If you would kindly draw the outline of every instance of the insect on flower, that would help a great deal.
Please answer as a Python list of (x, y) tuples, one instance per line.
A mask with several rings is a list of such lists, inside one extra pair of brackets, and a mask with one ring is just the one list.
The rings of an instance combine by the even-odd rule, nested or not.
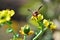
[(41, 9), (43, 5), (41, 4), (39, 8), (37, 10), (33, 11), (30, 9), (27, 10), (31, 12), (33, 16), (37, 17), (38, 13), (39, 15), (39, 10)]

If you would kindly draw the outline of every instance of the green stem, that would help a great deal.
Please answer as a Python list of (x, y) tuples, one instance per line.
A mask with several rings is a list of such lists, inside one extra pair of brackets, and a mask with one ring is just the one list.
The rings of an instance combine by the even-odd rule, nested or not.
[(47, 28), (46, 27), (43, 31), (39, 30), (41, 31), (32, 39), (35, 40), (47, 30)]
[(12, 24), (6, 23), (9, 27), (10, 29), (11, 27), (13, 35), (13, 39), (16, 40), (17, 36), (16, 38), (16, 33), (15, 33), (13, 28), (12, 28)]
[(27, 35), (25, 33), (24, 38), (23, 40), (26, 40)]

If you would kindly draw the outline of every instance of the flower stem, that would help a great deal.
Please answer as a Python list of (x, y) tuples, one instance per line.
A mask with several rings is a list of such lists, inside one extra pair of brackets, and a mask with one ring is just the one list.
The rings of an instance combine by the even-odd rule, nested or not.
[(25, 33), (24, 38), (24, 40), (26, 40), (27, 35)]
[(41, 31), (32, 39), (35, 40), (47, 30), (47, 28), (46, 27), (43, 31), (39, 30)]

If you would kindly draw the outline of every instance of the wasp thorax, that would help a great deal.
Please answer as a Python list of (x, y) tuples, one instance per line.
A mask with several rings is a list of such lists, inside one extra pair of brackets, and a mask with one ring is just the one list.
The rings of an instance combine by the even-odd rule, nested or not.
[(34, 11), (36, 12), (33, 12), (33, 16), (35, 16), (35, 17), (39, 14), (38, 11)]

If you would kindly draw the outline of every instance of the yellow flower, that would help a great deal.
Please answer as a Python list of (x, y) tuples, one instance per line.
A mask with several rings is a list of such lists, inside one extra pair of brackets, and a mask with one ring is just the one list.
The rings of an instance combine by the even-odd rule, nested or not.
[(6, 17), (6, 21), (10, 21), (11, 18), (8, 16)]
[(0, 24), (6, 22), (6, 20), (0, 20)]
[(51, 26), (50, 24), (50, 29), (56, 29), (56, 25), (52, 24)]
[(29, 25), (25, 25), (23, 28), (22, 26), (20, 32), (19, 30), (20, 34), (25, 35), (23, 34), (32, 35), (34, 32), (29, 29), (31, 28), (27, 26)]
[(49, 21), (48, 21), (45, 19), (44, 18), (43, 23), (47, 28), (49, 25)]
[(23, 33), (24, 29), (24, 26), (23, 28), (22, 26), (19, 32), (23, 35), (24, 35), (24, 31)]
[(14, 15), (14, 11), (12, 10), (7, 10), (9, 9), (0, 11), (0, 24), (6, 22), (6, 21), (10, 21), (11, 17)]
[(33, 16), (32, 15), (31, 20), (33, 20), (37, 21), (37, 17)]
[(39, 21), (43, 19), (43, 15), (39, 14), (38, 15), (37, 17)]
[(14, 10), (6, 10), (10, 16), (13, 16), (15, 14)]
[(30, 35), (31, 35), (35, 32), (33, 31), (31, 31), (27, 34)]
[(8, 9), (4, 11), (10, 16), (10, 17), (14, 15), (15, 14), (14, 10), (10, 10)]
[(50, 24), (50, 29), (56, 29), (56, 25), (52, 22), (50, 22), (51, 26)]

